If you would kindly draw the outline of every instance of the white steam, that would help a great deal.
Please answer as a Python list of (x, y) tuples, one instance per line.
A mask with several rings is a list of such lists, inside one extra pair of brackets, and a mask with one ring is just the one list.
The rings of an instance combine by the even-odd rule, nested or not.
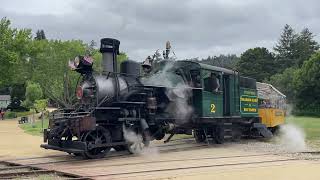
[[(123, 125), (123, 135), (125, 140), (130, 144), (142, 144), (143, 142), (143, 138), (141, 134), (137, 134), (137, 133), (130, 129), (125, 127), (125, 125)], [(134, 154), (142, 155), (142, 156), (153, 159), (153, 158), (157, 158), (159, 154), (157, 147), (148, 146), (147, 148), (145, 145), (141, 151), (135, 151)]]
[(183, 80), (182, 76), (175, 73), (172, 69), (174, 67), (172, 63), (167, 63), (162, 70), (154, 74), (149, 77), (142, 79), (142, 82), (147, 85), (159, 86), (166, 87), (166, 92), (165, 90), (166, 95), (170, 101), (168, 105), (165, 110), (168, 113), (177, 120), (176, 123), (179, 124), (183, 124), (187, 122), (191, 117), (193, 113), (193, 108), (188, 103), (189, 98), (192, 97), (192, 91), (191, 87), (186, 84)]
[(292, 152), (306, 151), (308, 149), (305, 140), (305, 134), (303, 130), (295, 125), (291, 124), (285, 124), (280, 127), (280, 142), (281, 144), (287, 151)]
[(143, 139), (141, 135), (139, 135), (133, 131), (128, 128), (125, 127), (125, 125), (123, 125), (123, 132), (124, 140), (125, 138), (126, 142), (131, 143), (142, 143), (143, 141)]
[(166, 107), (166, 112), (167, 112), (177, 119), (176, 123), (179, 124), (183, 124), (188, 122), (188, 121), (191, 117), (193, 113), (193, 107), (188, 104), (189, 99), (192, 95), (192, 91), (190, 87), (186, 85), (182, 84), (178, 84), (175, 88), (169, 89), (171, 88), (167, 88), (166, 93), (167, 97), (169, 98), (170, 102), (167, 108)]
[(280, 143), (287, 151), (292, 152), (306, 151), (308, 148), (306, 141), (306, 138), (304, 130), (298, 126), (290, 122), (290, 119), (293, 118), (292, 114), (292, 109), (293, 109), (292, 105), (286, 104), (286, 121), (290, 123), (286, 124), (284, 124), (280, 126)]

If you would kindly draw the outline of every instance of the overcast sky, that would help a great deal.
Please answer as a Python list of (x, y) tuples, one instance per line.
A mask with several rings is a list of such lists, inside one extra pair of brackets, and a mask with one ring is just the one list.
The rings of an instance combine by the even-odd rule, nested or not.
[(260, 46), (272, 48), (279, 37), (284, 25), (289, 24), (298, 31), (307, 26), (316, 35), (316, 40), (320, 42), (320, 9), (320, 1), (316, 0), (303, 1), (287, 0), (174, 0), (138, 0), (94, 0), (90, 1), (80, 0), (1, 0), (0, 11), (0, 18), (6, 16), (11, 20), (14, 27), (23, 28), (31, 28), (34, 32), (38, 29), (44, 29), (46, 34), (47, 38), (61, 39), (65, 40), (72, 39), (80, 39), (90, 43), (90, 39), (98, 42), (100, 38), (107, 37), (118, 38), (121, 42), (120, 49), (128, 54), (131, 59), (141, 61), (148, 55), (152, 55), (156, 49), (164, 49), (165, 42), (169, 39), (178, 58), (204, 57), (222, 54), (240, 54), (248, 48)]

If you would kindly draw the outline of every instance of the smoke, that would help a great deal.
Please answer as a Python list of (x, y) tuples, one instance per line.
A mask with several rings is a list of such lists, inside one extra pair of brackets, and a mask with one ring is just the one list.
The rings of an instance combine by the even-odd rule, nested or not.
[[(138, 134), (132, 130), (128, 128), (127, 129), (123, 123), (123, 135), (125, 140), (130, 144), (139, 144), (143, 143), (143, 138), (141, 134)], [(144, 146), (142, 150), (141, 151), (139, 150), (132, 152), (135, 154), (143, 156), (147, 158), (153, 159), (158, 157), (159, 153), (157, 147), (149, 146)]]
[(305, 151), (308, 149), (305, 140), (305, 134), (303, 130), (297, 126), (293, 124), (285, 124), (280, 127), (280, 145), (288, 151), (293, 152)]
[(132, 130), (128, 128), (127, 129), (123, 123), (123, 132), (124, 140), (125, 138), (126, 142), (131, 143), (139, 143), (143, 142), (143, 139), (141, 135), (139, 135)]
[(189, 105), (188, 101), (189, 99), (192, 95), (192, 91), (190, 87), (184, 84), (179, 84), (174, 88), (167, 88), (166, 90), (166, 94), (170, 102), (168, 106), (165, 111), (167, 112), (177, 119), (176, 123), (179, 124), (183, 124), (188, 122), (188, 121), (191, 117), (193, 113), (193, 107)]
[(172, 72), (169, 72), (169, 70), (173, 68), (173, 64), (171, 63), (167, 63), (163, 68), (162, 70), (155, 73), (148, 77), (143, 78), (141, 79), (142, 83), (146, 85), (159, 86), (170, 87), (174, 87), (174, 84), (171, 79)]
[(305, 133), (303, 129), (293, 123), (291, 119), (293, 118), (292, 113), (291, 115), (293, 107), (287, 103), (286, 108), (286, 120), (287, 124), (284, 124), (280, 126), (279, 136), (279, 140), (280, 144), (286, 151), (293, 152), (305, 151), (309, 149), (309, 147), (307, 146)]
[(170, 101), (168, 105), (165, 109), (165, 112), (169, 113), (173, 117), (177, 120), (176, 123), (179, 124), (183, 124), (187, 122), (191, 117), (193, 113), (193, 108), (189, 105), (188, 101), (192, 95), (192, 91), (191, 87), (186, 84), (185, 83), (181, 75), (178, 75), (175, 70), (173, 72), (174, 64), (172, 63), (167, 63), (162, 69), (162, 70), (157, 72), (149, 77), (142, 79), (142, 82), (146, 85), (161, 86), (166, 88), (165, 93), (169, 100)]

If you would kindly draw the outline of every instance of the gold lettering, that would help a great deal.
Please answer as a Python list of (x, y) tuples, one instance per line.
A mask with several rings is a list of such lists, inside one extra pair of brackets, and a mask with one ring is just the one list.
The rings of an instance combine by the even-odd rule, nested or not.
[(214, 113), (215, 113), (216, 109), (215, 108), (215, 104), (211, 104), (210, 106), (211, 108), (211, 112)]

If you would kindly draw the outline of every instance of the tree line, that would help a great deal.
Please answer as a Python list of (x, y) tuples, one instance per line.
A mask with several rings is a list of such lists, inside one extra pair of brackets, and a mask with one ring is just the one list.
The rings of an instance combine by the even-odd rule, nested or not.
[[(10, 19), (2, 18), (0, 22), (0, 91), (10, 91), (11, 99), (18, 99), (23, 101), (23, 105), (29, 108), (33, 108), (47, 100), (63, 107), (70, 107), (75, 101), (75, 88), (80, 75), (74, 71), (70, 71), (68, 67), (68, 61), (79, 55), (92, 55), (94, 60), (94, 69), (99, 72), (102, 72), (101, 63), (101, 55), (94, 41), (88, 44), (80, 40), (69, 40), (65, 41), (59, 40), (47, 40), (44, 30), (38, 30), (34, 38), (31, 29), (19, 29), (11, 27)], [(121, 53), (118, 58), (120, 62), (128, 58), (125, 53)]]
[(196, 58), (190, 60), (200, 61), (204, 63), (227, 68), (234, 69), (240, 72), (241, 75), (255, 78), (257, 81), (269, 83), (276, 87), (287, 96), (287, 100), (289, 104), (293, 105), (293, 113), (308, 115), (320, 115), (320, 60), (319, 43), (315, 41), (313, 33), (306, 27), (302, 31), (297, 33), (290, 25), (285, 25), (279, 39), (272, 50), (262, 47), (251, 48), (242, 53), (239, 57), (235, 55), (223, 55), (210, 57), (200, 60)]

